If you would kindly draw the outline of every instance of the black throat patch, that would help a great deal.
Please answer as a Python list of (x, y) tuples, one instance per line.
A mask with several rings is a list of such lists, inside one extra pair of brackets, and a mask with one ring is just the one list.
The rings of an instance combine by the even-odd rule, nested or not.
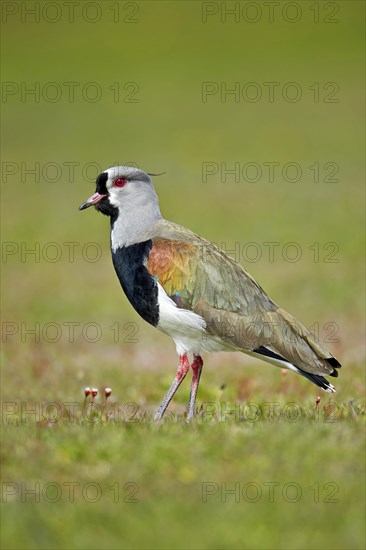
[[(110, 217), (113, 223), (117, 219), (118, 215), (118, 208), (112, 205), (109, 200), (108, 196), (98, 202), (95, 206), (96, 210)], [(104, 172), (99, 174), (96, 180), (96, 192), (102, 195), (108, 195), (107, 186), (106, 186), (108, 179), (108, 172)]]
[(102, 172), (104, 173), (99, 174), (96, 180), (96, 192), (98, 192), (100, 194), (107, 194), (107, 189), (106, 184), (108, 180), (108, 173), (106, 172)]
[(158, 326), (159, 318), (158, 289), (157, 283), (144, 265), (149, 255), (152, 245), (152, 240), (125, 247), (119, 248), (114, 252), (112, 249), (112, 258), (114, 267), (122, 287), (128, 299), (134, 308), (143, 319), (154, 326)]

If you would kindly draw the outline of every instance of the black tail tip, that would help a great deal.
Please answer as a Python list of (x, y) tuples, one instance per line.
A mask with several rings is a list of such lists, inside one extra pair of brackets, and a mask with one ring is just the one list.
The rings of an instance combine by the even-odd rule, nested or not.
[(321, 388), (325, 391), (329, 393), (335, 393), (335, 389), (333, 385), (326, 379), (322, 376), (313, 374), (314, 373), (309, 373), (298, 368), (298, 372), (317, 386)]
[(338, 360), (333, 357), (329, 357), (331, 358), (327, 358), (327, 362), (333, 367), (333, 371), (329, 375), (333, 377), (338, 377), (338, 372), (339, 371), (335, 370), (341, 368), (341, 364), (338, 361)]

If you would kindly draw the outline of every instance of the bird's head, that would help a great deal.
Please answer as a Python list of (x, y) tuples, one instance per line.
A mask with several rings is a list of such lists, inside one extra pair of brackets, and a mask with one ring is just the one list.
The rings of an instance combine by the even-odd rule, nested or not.
[(142, 241), (157, 221), (161, 219), (161, 215), (158, 200), (150, 175), (161, 175), (159, 174), (149, 174), (137, 168), (120, 166), (107, 169), (96, 178), (96, 192), (85, 202), (80, 207), (80, 211), (93, 206), (100, 212), (110, 217), (111, 221), (111, 240), (113, 249)]
[(157, 197), (149, 174), (135, 167), (118, 166), (107, 169), (98, 176), (96, 180), (96, 192), (85, 202), (79, 208), (81, 211), (93, 205), (100, 212), (113, 218), (118, 217), (119, 213), (124, 211), (137, 213), (138, 210), (148, 209), (151, 204), (157, 204)]

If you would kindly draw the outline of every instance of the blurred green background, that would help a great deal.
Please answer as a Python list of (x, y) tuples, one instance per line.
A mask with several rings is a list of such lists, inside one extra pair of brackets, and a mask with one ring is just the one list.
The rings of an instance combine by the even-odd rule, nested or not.
[[(72, 8), (65, 2), (2, 2), (2, 317), (3, 481), (14, 485), (3, 485), (2, 548), (343, 548), (364, 548), (364, 228), (364, 120), (363, 89), (364, 2), (112, 2), (80, 2)], [(322, 393), (317, 423), (314, 410), (317, 389), (309, 383), (236, 353), (207, 356), (197, 403), (260, 403), (278, 403), (279, 409), (294, 401), (306, 412), (298, 422), (286, 422), (282, 415), (262, 415), (259, 422), (247, 422), (241, 414), (215, 415), (209, 423), (203, 414), (186, 427), (183, 414), (190, 384), (181, 389), (163, 426), (154, 426), (149, 418), (174, 376), (177, 360), (172, 342), (139, 319), (122, 294), (110, 261), (108, 221), (92, 211), (78, 213), (78, 206), (94, 192), (96, 173), (112, 165), (133, 163), (150, 172), (167, 172), (154, 180), (164, 217), (191, 228), (229, 251), (255, 276), (273, 299), (314, 329), (344, 365), (332, 402)], [(137, 403), (136, 423), (126, 414), (119, 422), (87, 422), (77, 407), (75, 415), (66, 415), (64, 403), (83, 403), (83, 386), (112, 387), (119, 413), (127, 402)], [(25, 496), (21, 488), (52, 483), (64, 488), (63, 483), (97, 483), (104, 491), (101, 499), (93, 504), (77, 492), (73, 504), (64, 492), (57, 503)], [(231, 487), (255, 482), (264, 493), (256, 503), (226, 496), (221, 484)], [(58, 422), (49, 422), (38, 412), (48, 402), (58, 403), (64, 412)], [(288, 502), (281, 492), (287, 483), (298, 483), (303, 495), (297, 502)], [(289, 162), (301, 167), (298, 181), (291, 181), (281, 173)], [(138, 503), (122, 502), (129, 491), (126, 482), (138, 484)], [(203, 503), (203, 482), (212, 482), (219, 492)], [(271, 481), (281, 484), (272, 503), (265, 491)], [(302, 254), (298, 261), (289, 261), (295, 249), (287, 245), (294, 242)], [(117, 503), (113, 502), (111, 486), (117, 483), (121, 490)], [(274, 180), (269, 182), (268, 163), (276, 163)], [(239, 178), (223, 172), (239, 165)], [(320, 485), (318, 502), (309, 486)], [(336, 502), (328, 500), (333, 488), (338, 487)], [(268, 242), (277, 243), (271, 259)], [(21, 403), (36, 414), (23, 414)], [(269, 83), (274, 83), (274, 96), (269, 95)], [(204, 178), (208, 166), (215, 173)], [(252, 175), (259, 165), (258, 182)], [(238, 89), (239, 96), (223, 92)]]

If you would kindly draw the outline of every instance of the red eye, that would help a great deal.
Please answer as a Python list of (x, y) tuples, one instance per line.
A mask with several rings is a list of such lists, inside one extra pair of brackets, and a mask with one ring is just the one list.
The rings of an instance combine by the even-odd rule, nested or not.
[(122, 177), (118, 178), (114, 180), (114, 185), (118, 187), (123, 187), (126, 183), (126, 179)]

